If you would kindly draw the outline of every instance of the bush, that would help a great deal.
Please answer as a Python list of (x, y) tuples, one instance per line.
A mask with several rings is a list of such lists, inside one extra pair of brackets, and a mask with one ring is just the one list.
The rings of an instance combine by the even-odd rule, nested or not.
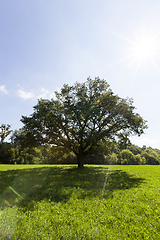
[(104, 163), (109, 165), (113, 165), (118, 164), (118, 160), (117, 155), (116, 153), (111, 153), (113, 154), (107, 154), (109, 155), (105, 156), (105, 162)]
[(152, 149), (148, 148), (146, 149), (141, 153), (141, 157), (144, 157), (146, 160), (146, 164), (152, 165), (156, 165), (160, 164), (160, 160), (157, 153)]
[(118, 158), (119, 156), (119, 160), (118, 162), (123, 165), (132, 165), (136, 164), (135, 156), (134, 155), (130, 150), (126, 149), (124, 150), (122, 150), (119, 155)]
[(2, 142), (4, 143), (0, 143), (0, 163), (6, 164), (10, 164), (14, 163), (12, 161), (12, 150), (11, 152), (12, 145), (10, 143)]
[(138, 155), (135, 155), (135, 164), (138, 165), (142, 165), (146, 164), (146, 160), (143, 156), (142, 158), (140, 154), (136, 154)]

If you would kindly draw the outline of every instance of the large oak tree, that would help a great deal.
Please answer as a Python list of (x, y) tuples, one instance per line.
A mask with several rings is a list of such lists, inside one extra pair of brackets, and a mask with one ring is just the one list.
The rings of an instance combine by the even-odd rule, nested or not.
[(89, 77), (85, 83), (80, 83), (76, 82), (73, 86), (65, 85), (61, 88), (60, 92), (55, 92), (55, 99), (47, 100), (49, 99), (40, 99), (34, 108), (34, 112), (29, 117), (23, 116), (21, 120), (24, 125), (23, 130), (26, 131), (32, 143), (37, 142), (35, 143), (43, 144), (48, 143), (64, 149), (64, 150), (73, 151), (77, 157), (78, 163), (78, 167), (83, 167), (84, 159), (97, 145), (101, 141), (112, 141), (120, 139), (128, 139), (131, 135), (136, 134), (139, 136), (143, 133), (145, 128), (147, 128), (146, 121), (137, 113), (135, 113), (135, 108), (133, 105), (133, 100), (128, 98), (126, 99), (121, 98), (113, 93), (106, 81), (96, 77), (94, 81)]

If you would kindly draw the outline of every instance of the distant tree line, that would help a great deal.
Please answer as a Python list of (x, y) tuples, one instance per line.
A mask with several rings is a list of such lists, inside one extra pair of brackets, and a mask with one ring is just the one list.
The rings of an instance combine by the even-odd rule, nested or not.
[[(61, 147), (57, 147), (51, 144), (44, 144), (40, 146), (35, 146), (29, 145), (25, 139), (25, 131), (19, 130), (13, 132), (10, 128), (12, 127), (8, 124), (2, 124), (0, 127), (0, 164), (70, 164), (77, 163), (77, 159), (76, 155), (72, 152), (66, 151)], [(84, 164), (107, 164), (114, 165), (142, 165), (146, 164), (153, 165), (160, 165), (160, 150), (149, 147), (143, 146), (142, 148), (130, 143), (126, 144), (120, 141), (118, 142), (105, 142), (101, 141), (93, 150), (91, 153), (86, 156), (84, 160)], [(10, 142), (4, 141), (10, 134)]]

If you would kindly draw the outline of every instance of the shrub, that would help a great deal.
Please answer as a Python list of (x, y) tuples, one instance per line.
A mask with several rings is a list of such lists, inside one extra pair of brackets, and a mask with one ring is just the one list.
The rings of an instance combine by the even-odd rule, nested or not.
[(148, 148), (144, 150), (141, 154), (141, 156), (145, 158), (146, 160), (146, 164), (152, 165), (156, 165), (160, 164), (160, 160), (157, 153), (152, 149)]
[(112, 165), (118, 164), (118, 160), (117, 155), (116, 153), (111, 153), (113, 154), (107, 154), (109, 155), (105, 156), (105, 162), (103, 163), (107, 164)]
[(122, 150), (119, 155), (119, 160), (120, 164), (125, 165), (132, 165), (136, 164), (135, 157), (134, 155), (130, 150), (126, 149), (124, 150)]

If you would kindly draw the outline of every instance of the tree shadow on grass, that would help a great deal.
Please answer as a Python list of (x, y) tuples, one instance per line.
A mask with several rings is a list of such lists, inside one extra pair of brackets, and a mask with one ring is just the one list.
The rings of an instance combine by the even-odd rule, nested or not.
[[(19, 206), (23, 201), (40, 188), (41, 188), (45, 180), (48, 173), (49, 168), (29, 168), (28, 166), (28, 168), (12, 170), (2, 171), (0, 171), (0, 209), (2, 210), (7, 206), (11, 207), (14, 206)], [(26, 167), (26, 165), (23, 166)]]
[(140, 187), (138, 186), (142, 185), (140, 184), (145, 182), (145, 178), (136, 177), (132, 175), (125, 171), (119, 170), (110, 170), (107, 181), (105, 186), (104, 197), (105, 198), (113, 197), (113, 195), (112, 193), (116, 190), (124, 190), (128, 189)]
[(106, 194), (104, 194), (105, 199), (106, 198), (110, 197), (115, 190), (123, 190), (137, 187), (146, 179), (135, 177), (122, 170), (109, 170), (108, 172), (108, 167), (94, 166), (88, 166), (84, 168), (80, 169), (76, 167), (72, 166), (64, 166), (39, 167), (15, 170), (9, 170), (4, 172), (0, 170), (0, 207), (5, 207), (8, 201), (12, 206), (21, 206), (30, 210), (33, 208), (34, 202), (40, 201), (44, 199), (49, 200), (53, 202), (67, 202), (70, 198), (75, 199), (83, 199), (87, 198), (100, 197), (102, 196), (104, 187), (105, 187)]

